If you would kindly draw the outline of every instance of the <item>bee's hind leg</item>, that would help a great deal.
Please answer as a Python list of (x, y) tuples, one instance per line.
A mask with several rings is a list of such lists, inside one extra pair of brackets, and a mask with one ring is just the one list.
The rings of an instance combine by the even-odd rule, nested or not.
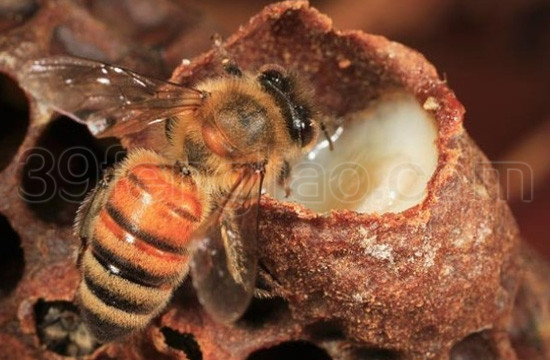
[(107, 201), (109, 193), (109, 187), (114, 177), (114, 168), (111, 167), (105, 170), (102, 178), (98, 183), (95, 188), (90, 191), (80, 205), (75, 218), (74, 227), (74, 234), (80, 238), (81, 244), (77, 254), (77, 265), (80, 267), (82, 256), (88, 245), (88, 242), (92, 235), (93, 231), (92, 223), (94, 219), (101, 210)]
[(262, 268), (261, 263), (258, 267), (258, 277), (256, 283), (256, 287), (254, 291), (254, 297), (262, 299), (268, 299), (278, 297), (284, 298), (284, 292), (281, 286), (266, 269)]
[(185, 177), (187, 177), (191, 176), (191, 171), (189, 168), (189, 166), (183, 163), (179, 160), (176, 160), (174, 164), (174, 169), (180, 174)]

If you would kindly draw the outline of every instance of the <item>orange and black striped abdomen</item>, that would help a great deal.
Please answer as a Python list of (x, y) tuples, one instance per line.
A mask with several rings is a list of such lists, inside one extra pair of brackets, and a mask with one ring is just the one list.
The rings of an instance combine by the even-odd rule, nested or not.
[(198, 225), (202, 216), (203, 203), (192, 179), (175, 171), (174, 167), (161, 164), (148, 163), (129, 166), (115, 180), (105, 203), (94, 220), (92, 236), (81, 262), (82, 281), (79, 288), (79, 297), (84, 316), (90, 328), (99, 340), (111, 340), (144, 326), (163, 309), (170, 298), (173, 289), (186, 274), (188, 262), (187, 241)]

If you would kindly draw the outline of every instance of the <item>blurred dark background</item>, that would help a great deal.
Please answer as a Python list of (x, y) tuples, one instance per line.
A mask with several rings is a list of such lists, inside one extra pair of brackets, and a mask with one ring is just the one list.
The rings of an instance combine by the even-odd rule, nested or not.
[[(370, 33), (382, 35), (418, 50), (432, 62), (466, 108), (465, 125), (467, 130), (498, 169), (503, 188), (502, 197), (508, 200), (526, 240), (550, 260), (550, 2), (546, 0), (408, 0), (396, 1), (374, 0), (311, 0), (311, 4), (332, 18), (336, 29), (360, 29)], [(192, 4), (206, 12), (218, 26), (221, 34), (230, 34), (270, 1), (240, 0), (228, 2), (193, 0)]]

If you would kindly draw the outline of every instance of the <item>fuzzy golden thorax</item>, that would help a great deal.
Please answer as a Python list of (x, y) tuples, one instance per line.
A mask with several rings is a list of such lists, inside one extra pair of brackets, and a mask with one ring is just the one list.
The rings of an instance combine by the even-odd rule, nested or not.
[[(220, 175), (226, 188), (232, 185), (234, 170), (240, 166), (248, 164), (265, 164), (266, 181), (271, 181), (280, 176), (286, 162), (296, 158), (308, 150), (314, 143), (319, 132), (318, 125), (312, 116), (313, 112), (302, 87), (293, 76), (277, 70), (275, 74), (280, 77), (274, 80), (273, 70), (266, 70), (259, 73), (244, 73), (238, 77), (222, 77), (207, 80), (196, 87), (207, 94), (201, 107), (195, 111), (181, 115), (169, 130), (173, 156), (201, 172), (213, 176)], [(274, 87), (272, 83), (279, 81)]]

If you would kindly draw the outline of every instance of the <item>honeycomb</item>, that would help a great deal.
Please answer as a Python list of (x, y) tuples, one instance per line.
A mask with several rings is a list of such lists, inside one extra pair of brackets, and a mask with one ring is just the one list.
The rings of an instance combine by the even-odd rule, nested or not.
[[(273, 279), (278, 296), (254, 300), (241, 320), (229, 326), (212, 322), (198, 302), (188, 278), (177, 291), (168, 308), (146, 329), (118, 342), (98, 344), (90, 337), (79, 316), (74, 296), (79, 277), (74, 261), (79, 242), (72, 233), (72, 223), (77, 206), (105, 169), (124, 157), (126, 150), (147, 144), (144, 134), (118, 139), (95, 139), (83, 126), (52, 111), (23, 92), (27, 85), (18, 81), (20, 67), (30, 59), (61, 53), (115, 63), (142, 73), (190, 86), (221, 71), (213, 51), (198, 53), (210, 46), (209, 17), (179, 2), (143, 0), (131, 2), (48, 0), (24, 0), (0, 6), (0, 58), (2, 118), (0, 122), (0, 291), (0, 359), (59, 359), (76, 356), (86, 359), (333, 359), (337, 360), (490, 359), (548, 359), (550, 355), (550, 286), (545, 276), (550, 270), (531, 250), (521, 245), (517, 227), (505, 202), (498, 196), (498, 183), (485, 158), (462, 127), (464, 109), (435, 70), (419, 53), (375, 35), (333, 29), (330, 20), (302, 1), (271, 4), (226, 41), (224, 47), (244, 69), (254, 69), (266, 63), (279, 63), (300, 72), (313, 86), (320, 110), (331, 130), (342, 124), (330, 119), (344, 119), (395, 91), (409, 93), (434, 117), (437, 127), (437, 165), (427, 185), (427, 196), (418, 204), (400, 212), (372, 215), (343, 210), (319, 214), (295, 203), (288, 203), (264, 196), (260, 222), (260, 264)], [(181, 60), (196, 56), (188, 63)]]

